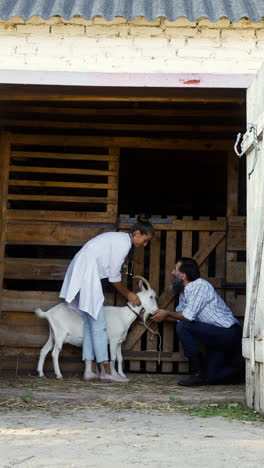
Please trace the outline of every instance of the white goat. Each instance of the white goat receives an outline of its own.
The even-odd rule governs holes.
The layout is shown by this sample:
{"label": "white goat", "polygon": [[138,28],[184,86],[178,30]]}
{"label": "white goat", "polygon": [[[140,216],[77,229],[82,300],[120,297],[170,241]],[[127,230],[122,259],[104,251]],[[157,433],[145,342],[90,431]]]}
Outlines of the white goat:
{"label": "white goat", "polygon": [[[58,379],[64,378],[60,371],[58,359],[64,342],[78,347],[82,347],[83,339],[83,319],[81,314],[70,307],[67,303],[63,302],[58,304],[46,312],[43,311],[39,308],[34,311],[38,317],[47,319],[49,323],[49,338],[41,350],[37,370],[40,377],[44,377],[43,368],[45,359],[49,351],[52,351],[52,357],[55,374]],[[122,370],[122,359],[121,344],[126,338],[130,326],[137,317],[137,314],[142,315],[144,323],[149,315],[153,315],[158,308],[156,300],[156,295],[154,290],[152,290],[147,280],[139,276],[134,276],[140,279],[139,284],[140,290],[137,294],[141,301],[141,306],[138,307],[129,305],[121,307],[111,306],[105,306],[104,309],[107,326],[107,330],[110,347],[111,362],[110,367],[114,368],[117,359],[118,365],[118,373],[124,380],[128,380]],[[143,282],[147,286],[147,290],[143,285]]]}

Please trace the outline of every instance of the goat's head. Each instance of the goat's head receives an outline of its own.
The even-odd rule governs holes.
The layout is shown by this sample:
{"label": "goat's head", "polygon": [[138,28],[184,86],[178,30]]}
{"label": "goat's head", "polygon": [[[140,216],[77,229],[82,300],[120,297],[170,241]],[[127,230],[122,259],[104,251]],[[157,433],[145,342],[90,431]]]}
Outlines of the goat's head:
{"label": "goat's head", "polygon": [[145,323],[150,315],[154,315],[154,313],[158,308],[158,306],[156,300],[156,294],[155,292],[151,287],[148,281],[144,278],[140,276],[135,276],[132,278],[136,278],[140,279],[139,284],[140,291],[137,294],[139,297],[141,301],[142,306],[144,309],[144,311],[142,315],[143,322]]}

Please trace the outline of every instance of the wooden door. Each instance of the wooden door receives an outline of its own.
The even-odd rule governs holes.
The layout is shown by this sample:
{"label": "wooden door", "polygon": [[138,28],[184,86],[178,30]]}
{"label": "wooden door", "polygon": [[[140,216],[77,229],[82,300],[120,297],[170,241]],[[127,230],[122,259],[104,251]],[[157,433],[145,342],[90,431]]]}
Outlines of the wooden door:
{"label": "wooden door", "polygon": [[249,130],[244,138],[242,147],[247,157],[247,190],[247,296],[245,318],[243,334],[243,355],[246,359],[246,399],[249,406],[264,414],[264,287],[264,256],[263,252],[264,242],[264,150],[263,139],[264,117],[264,65],[249,88],[247,94],[247,119]]}

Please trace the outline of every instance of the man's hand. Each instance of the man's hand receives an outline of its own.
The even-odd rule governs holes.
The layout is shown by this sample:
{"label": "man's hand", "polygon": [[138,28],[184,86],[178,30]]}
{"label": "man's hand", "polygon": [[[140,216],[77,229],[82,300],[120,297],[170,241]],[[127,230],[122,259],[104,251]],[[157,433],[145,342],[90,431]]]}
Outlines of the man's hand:
{"label": "man's hand", "polygon": [[161,322],[165,320],[169,315],[169,312],[165,310],[161,309],[160,309],[156,311],[153,316],[148,317],[155,322]]}
{"label": "man's hand", "polygon": [[129,292],[127,296],[127,300],[133,305],[131,306],[140,306],[141,304],[141,302],[139,298],[135,293],[131,292]]}

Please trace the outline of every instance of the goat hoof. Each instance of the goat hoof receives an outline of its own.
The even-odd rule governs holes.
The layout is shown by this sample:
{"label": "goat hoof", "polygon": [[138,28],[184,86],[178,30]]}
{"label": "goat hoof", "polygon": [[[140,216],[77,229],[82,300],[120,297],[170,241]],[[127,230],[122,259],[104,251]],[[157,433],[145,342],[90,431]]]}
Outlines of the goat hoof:
{"label": "goat hoof", "polygon": [[63,376],[57,376],[56,377],[58,380],[62,380],[63,378]]}
{"label": "goat hoof", "polygon": [[45,378],[47,377],[43,374],[39,374],[38,377],[41,378]]}

